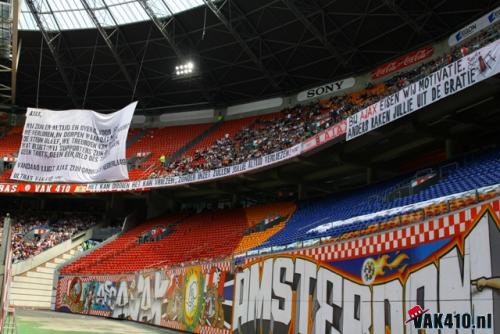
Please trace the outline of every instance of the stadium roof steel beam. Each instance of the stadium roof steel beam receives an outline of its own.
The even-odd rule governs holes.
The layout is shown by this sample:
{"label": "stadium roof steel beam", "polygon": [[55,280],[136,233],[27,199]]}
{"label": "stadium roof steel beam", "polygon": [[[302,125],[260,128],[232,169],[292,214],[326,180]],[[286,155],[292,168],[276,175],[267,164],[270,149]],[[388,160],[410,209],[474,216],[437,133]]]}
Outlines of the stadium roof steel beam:
{"label": "stadium roof steel beam", "polygon": [[168,25],[174,18],[173,14],[167,4],[162,0],[161,1],[167,10],[170,11],[171,15],[165,23],[161,21],[159,17],[155,13],[148,2],[148,0],[138,0],[139,3],[145,11],[164,38],[168,42],[179,59],[184,59],[184,54],[180,49],[175,42],[174,36],[171,36],[167,29]]}
{"label": "stadium roof steel beam", "polygon": [[[123,62],[116,48],[111,39],[114,34],[119,34],[119,30],[117,24],[109,34],[101,24],[94,12],[94,11],[90,6],[87,0],[80,0],[87,13],[91,19],[104,40],[121,71],[133,91],[134,87],[134,82],[131,76]],[[110,14],[108,10],[109,15],[114,19],[111,13]]]}
{"label": "stadium roof steel beam", "polygon": [[[55,10],[55,13],[60,21],[62,30],[94,29],[94,25],[82,6],[81,1],[77,0],[45,0],[52,4]],[[92,3],[98,3],[101,8],[105,2],[113,13],[117,23],[122,25],[139,22],[149,21],[149,17],[144,11],[138,3],[139,0],[92,0]],[[166,17],[174,13],[181,13],[192,9],[202,5],[202,0],[153,0],[156,1],[162,1],[170,4],[172,11],[163,10],[156,13],[157,17]],[[20,26],[21,30],[38,30],[35,23],[26,6],[21,6],[21,14]],[[115,24],[105,18],[102,22],[103,26],[107,28]],[[49,31],[52,27],[46,27]],[[45,14],[42,9],[42,14]]]}
{"label": "stadium roof steel beam", "polygon": [[[349,46],[352,50],[352,52],[350,56],[351,57],[357,52],[361,55],[366,63],[366,64],[371,66],[372,64],[369,59],[364,53],[360,52],[358,52],[359,50],[357,46],[355,45],[350,37],[346,35],[345,30],[341,28],[339,24],[331,16],[327,14],[325,10],[320,4],[317,0],[312,0],[308,3],[312,6],[315,6],[320,12],[323,18],[327,20],[334,26],[338,33],[340,33],[344,39],[344,40]],[[326,35],[325,38],[327,38]]]}
{"label": "stadium roof steel beam", "polygon": [[66,86],[67,92],[73,103],[76,108],[80,105],[77,102],[72,84],[70,80],[65,71],[65,68],[57,47],[55,44],[62,42],[62,35],[60,31],[47,31],[44,26],[41,18],[33,0],[26,0],[26,3],[28,6],[42,35],[43,39],[47,45],[52,56],[55,62],[63,81],[64,85]]}
{"label": "stadium roof steel beam", "polygon": [[289,9],[306,28],[310,33],[314,35],[335,58],[345,67],[348,65],[348,61],[333,45],[328,39],[326,35],[320,32],[316,27],[304,14],[310,6],[310,1],[290,0],[283,0],[283,1]]}
{"label": "stadium roof steel beam", "polygon": [[252,50],[242,37],[235,29],[231,23],[215,5],[211,0],[202,0],[225,27],[231,34],[235,40],[239,43],[243,50],[247,55],[257,66],[262,73],[270,83],[275,89],[281,90],[281,88],[274,78],[264,65],[257,55]]}
{"label": "stadium roof steel beam", "polygon": [[11,85],[11,89],[12,103],[16,105],[17,91],[17,71],[19,64],[19,59],[21,43],[19,41],[19,33],[18,29],[19,23],[20,5],[20,1],[13,1],[12,24],[12,66]]}
{"label": "stadium roof steel beam", "polygon": [[[163,37],[171,47],[177,57],[181,62],[185,60],[186,55],[179,47],[175,41],[175,37],[170,34],[167,29],[170,23],[174,22],[175,18],[174,13],[169,6],[164,0],[160,0],[164,7],[169,13],[168,21],[164,23],[162,21],[155,13],[155,12],[148,2],[150,0],[138,0],[139,3],[145,11],[159,31]],[[203,82],[204,76],[202,75],[201,81],[202,89],[202,93],[208,102],[213,102],[212,96],[208,93],[207,85]],[[195,54],[195,61],[199,64],[201,58],[194,46],[194,43],[188,38],[191,45],[191,49]],[[178,24],[179,27],[184,34],[188,36],[188,35],[182,25]]]}
{"label": "stadium roof steel beam", "polygon": [[[126,66],[116,47],[117,47],[120,40],[125,47],[132,59],[132,63],[135,68],[137,68],[136,73],[136,77],[133,83],[130,75],[129,78],[125,75],[126,80],[132,88],[134,94],[136,95],[137,87],[141,74],[142,67],[141,66],[141,61],[133,50],[124,34],[121,31],[117,20],[110,9],[109,5],[104,1],[102,1],[103,6],[103,10],[105,10],[111,19],[113,30],[111,34],[106,34],[111,38],[113,34],[117,34],[116,45],[112,44],[110,38],[106,43],[106,44],[112,53],[120,68],[121,72],[129,74]],[[154,94],[153,90],[148,78],[144,76],[144,80],[151,96],[141,94],[142,98],[148,97],[152,98]],[[102,24],[99,22],[98,31],[106,42],[106,38],[102,35],[102,31],[107,33]],[[146,52],[149,44],[149,38],[151,34],[149,32],[147,42],[142,44],[143,52]],[[97,16],[90,6],[86,10],[90,9],[92,13],[88,13],[94,23],[94,16],[97,20]],[[88,6],[88,0],[81,0],[85,8],[85,2]],[[108,46],[112,45],[116,53],[116,57],[111,48]],[[99,25],[103,30],[99,29]],[[95,91],[95,87],[94,89],[91,91]]]}
{"label": "stadium roof steel beam", "polygon": [[0,3],[0,25],[1,29],[0,40],[0,109],[9,109],[14,102],[15,96],[15,83],[16,61],[15,51],[17,51],[17,14],[18,2],[16,1],[5,0]]}
{"label": "stadium roof steel beam", "polygon": [[[452,26],[440,15],[433,9],[435,8],[439,8],[442,4],[446,2],[446,0],[442,0],[438,2],[436,1],[432,2],[432,6],[430,6],[424,1],[417,0],[418,4],[420,5],[424,8],[425,12],[429,14],[429,19],[433,17],[440,21],[442,25],[446,27],[449,31],[453,31],[454,30]],[[429,30],[428,32],[432,37],[432,34]]]}
{"label": "stadium roof steel beam", "polygon": [[19,13],[19,0],[3,0],[0,4],[0,26],[1,30],[0,37],[0,48],[1,52],[0,57],[0,109],[9,109],[16,104],[16,95],[17,69],[19,61],[18,31]]}
{"label": "stadium roof steel beam", "polygon": [[[236,20],[241,17],[244,18],[242,21],[241,27],[247,26],[249,28],[248,34],[254,38],[258,39],[258,44],[261,49],[265,47],[265,53],[273,60],[275,65],[279,66],[279,74],[282,79],[285,77],[292,81],[294,85],[296,83],[294,79],[288,72],[283,65],[283,64],[276,56],[268,44],[265,39],[262,38],[259,32],[256,27],[239,6],[235,1],[230,1],[229,3],[231,6],[232,19]],[[262,49],[261,51],[260,60],[267,58],[266,55],[262,54]]]}
{"label": "stadium roof steel beam", "polygon": [[[393,32],[398,30],[402,28],[408,24],[405,22],[399,23],[401,24],[396,25],[390,29],[387,30],[382,33],[381,33],[366,40],[363,40],[359,45],[360,48],[366,45],[370,45],[373,42],[383,37],[388,36]],[[400,54],[402,52],[400,51],[394,50],[396,54]]]}
{"label": "stadium roof steel beam", "polygon": [[417,34],[421,34],[423,31],[422,27],[411,17],[408,15],[406,11],[402,10],[400,6],[394,1],[396,0],[385,0],[385,2],[389,8],[393,11],[414,30]]}

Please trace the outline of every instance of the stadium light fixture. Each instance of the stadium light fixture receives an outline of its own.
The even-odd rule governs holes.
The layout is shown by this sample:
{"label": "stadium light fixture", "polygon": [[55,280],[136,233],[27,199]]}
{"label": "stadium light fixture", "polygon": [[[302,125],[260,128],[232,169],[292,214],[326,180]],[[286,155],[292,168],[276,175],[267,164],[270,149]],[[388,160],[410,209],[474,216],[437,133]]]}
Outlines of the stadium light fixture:
{"label": "stadium light fixture", "polygon": [[176,77],[180,78],[181,77],[187,77],[193,75],[195,72],[195,66],[193,62],[191,61],[187,61],[189,62],[175,66],[175,72]]}

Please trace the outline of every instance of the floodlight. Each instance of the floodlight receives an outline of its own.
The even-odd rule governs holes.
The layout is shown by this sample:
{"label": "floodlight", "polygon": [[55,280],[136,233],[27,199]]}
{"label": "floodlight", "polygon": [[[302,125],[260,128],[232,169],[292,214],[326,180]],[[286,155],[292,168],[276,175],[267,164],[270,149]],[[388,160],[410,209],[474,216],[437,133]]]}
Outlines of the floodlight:
{"label": "floodlight", "polygon": [[195,65],[192,61],[188,61],[185,63],[176,65],[175,68],[175,76],[179,78],[188,77],[195,73]]}

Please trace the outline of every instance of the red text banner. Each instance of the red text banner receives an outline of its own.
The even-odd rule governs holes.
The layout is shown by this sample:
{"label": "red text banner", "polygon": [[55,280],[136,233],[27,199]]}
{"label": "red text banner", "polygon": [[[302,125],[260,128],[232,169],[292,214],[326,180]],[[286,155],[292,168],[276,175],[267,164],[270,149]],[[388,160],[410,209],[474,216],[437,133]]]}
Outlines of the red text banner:
{"label": "red text banner", "polygon": [[378,67],[371,72],[372,79],[377,79],[385,76],[400,70],[417,63],[421,61],[429,58],[433,55],[434,49],[432,46],[428,46],[409,53],[390,62],[384,64]]}

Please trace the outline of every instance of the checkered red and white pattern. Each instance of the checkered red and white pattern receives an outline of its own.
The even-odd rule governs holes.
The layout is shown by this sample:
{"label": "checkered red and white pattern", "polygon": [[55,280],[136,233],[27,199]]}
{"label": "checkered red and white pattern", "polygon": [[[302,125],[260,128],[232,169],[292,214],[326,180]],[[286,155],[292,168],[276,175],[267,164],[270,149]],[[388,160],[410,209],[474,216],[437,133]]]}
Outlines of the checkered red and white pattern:
{"label": "checkered red and white pattern", "polygon": [[164,269],[169,272],[174,274],[176,276],[185,274],[187,268],[186,267],[182,267],[168,268],[168,267]]}
{"label": "checkered red and white pattern", "polygon": [[[110,317],[112,315],[112,311],[100,310],[94,310],[92,309],[88,311],[88,314],[91,315],[106,317]],[[83,311],[82,313],[84,313]]]}
{"label": "checkered red and white pattern", "polygon": [[200,334],[230,334],[230,329],[222,329],[206,326],[201,326],[200,329]]}
{"label": "checkered red and white pattern", "polygon": [[163,327],[167,327],[173,329],[179,330],[183,330],[184,329],[182,324],[176,321],[168,320],[162,320],[160,325]]}
{"label": "checkered red and white pattern", "polygon": [[[329,245],[312,248],[302,249],[290,252],[289,254],[311,257],[319,261],[334,261],[351,259],[381,253],[385,253],[455,236],[465,232],[470,225],[475,222],[479,214],[485,209],[489,207],[496,216],[500,219],[500,199],[496,199],[484,204],[462,210],[452,214],[427,221],[401,227],[398,229],[336,243]],[[246,264],[253,262],[255,258],[249,258],[245,260]]]}
{"label": "checkered red and white pattern", "polygon": [[214,268],[218,268],[222,271],[230,271],[231,269],[231,263],[228,261],[223,261],[225,262],[209,263],[202,264],[202,271],[203,273],[207,273],[211,271],[213,267]]}
{"label": "checkered red and white pattern", "polygon": [[56,300],[55,307],[58,308],[62,306],[62,295],[64,291],[67,291],[69,280],[69,279],[64,278],[59,280],[57,287]]}

